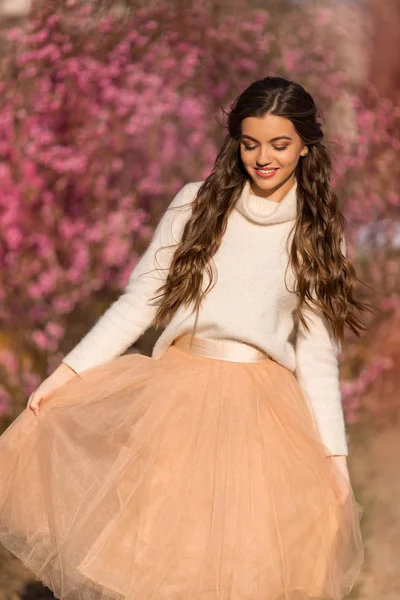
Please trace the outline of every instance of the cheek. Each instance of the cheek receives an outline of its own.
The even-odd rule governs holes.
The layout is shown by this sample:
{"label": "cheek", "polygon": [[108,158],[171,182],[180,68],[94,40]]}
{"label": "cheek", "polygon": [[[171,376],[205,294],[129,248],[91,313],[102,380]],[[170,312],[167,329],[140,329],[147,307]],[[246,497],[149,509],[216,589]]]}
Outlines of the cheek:
{"label": "cheek", "polygon": [[282,152],[283,157],[281,155],[278,159],[282,165],[283,166],[285,166],[292,167],[296,165],[299,159],[298,153],[296,152],[291,152],[285,151],[287,152]]}
{"label": "cheek", "polygon": [[240,153],[241,159],[244,166],[247,167],[252,168],[256,161],[258,157],[259,152],[258,154],[257,150],[249,151],[241,150]]}

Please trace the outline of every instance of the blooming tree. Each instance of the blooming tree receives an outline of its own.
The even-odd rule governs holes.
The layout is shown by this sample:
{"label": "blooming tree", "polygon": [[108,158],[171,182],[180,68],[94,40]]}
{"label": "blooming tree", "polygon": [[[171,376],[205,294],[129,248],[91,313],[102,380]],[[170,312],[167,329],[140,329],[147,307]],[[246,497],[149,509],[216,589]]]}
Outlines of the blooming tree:
{"label": "blooming tree", "polygon": [[[174,6],[156,4],[124,14],[114,11],[96,10],[96,3],[79,0],[36,2],[24,27],[9,31],[9,53],[1,60],[0,107],[0,263],[1,267],[0,306],[1,331],[0,346],[0,412],[12,419],[41,380],[58,365],[66,351],[82,336],[126,283],[130,272],[150,238],[154,226],[173,195],[187,181],[204,179],[209,173],[224,132],[215,118],[249,82],[272,73],[296,79],[309,88],[329,118],[332,107],[343,101],[353,117],[350,131],[328,121],[328,133],[336,156],[335,187],[345,199],[345,211],[349,226],[349,243],[365,280],[379,285],[380,306],[385,312],[398,305],[398,261],[389,226],[398,215],[399,197],[395,187],[398,168],[395,156],[399,144],[394,107],[378,98],[369,89],[355,90],[338,63],[334,43],[320,44],[322,38],[333,40],[328,11],[315,11],[314,22],[302,21],[302,13],[289,13],[281,24],[265,10],[247,10],[242,14],[213,13],[196,5],[178,11]],[[355,414],[359,402],[354,386],[368,380],[359,361],[359,345],[353,339],[346,350],[355,368],[348,376],[361,375],[343,388],[349,414]],[[384,246],[377,248],[373,262],[360,244],[360,233],[368,223],[386,218]],[[375,298],[373,290],[364,297]]]}

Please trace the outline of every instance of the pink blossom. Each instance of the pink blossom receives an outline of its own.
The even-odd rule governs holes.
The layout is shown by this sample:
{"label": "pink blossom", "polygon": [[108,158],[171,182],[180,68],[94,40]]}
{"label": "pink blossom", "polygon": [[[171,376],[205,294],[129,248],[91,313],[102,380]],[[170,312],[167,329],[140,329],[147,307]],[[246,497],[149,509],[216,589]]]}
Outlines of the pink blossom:
{"label": "pink blossom", "polygon": [[[9,285],[0,287],[0,316],[10,331],[27,330],[26,353],[33,352],[36,360],[23,366],[27,388],[36,384],[34,369],[41,369],[41,376],[60,360],[60,348],[72,343],[68,335],[72,321],[84,309],[98,313],[97,301],[121,291],[135,262],[150,239],[156,223],[153,215],[160,213],[183,183],[208,177],[219,146],[221,130],[215,127],[215,119],[241,89],[261,73],[280,73],[305,83],[328,115],[338,102],[354,110],[351,128],[338,127],[331,135],[337,166],[333,185],[344,202],[355,259],[362,265],[362,277],[380,292],[379,306],[386,316],[399,309],[398,272],[386,256],[396,255],[388,225],[381,232],[382,247],[364,250],[358,242],[360,231],[386,216],[389,223],[396,222],[400,200],[398,193],[398,152],[400,141],[395,124],[399,109],[379,97],[374,86],[355,87],[338,63],[337,46],[341,43],[340,32],[333,32],[330,10],[293,11],[272,27],[270,15],[265,9],[248,10],[239,16],[221,12],[218,23],[202,5],[181,12],[172,4],[144,6],[125,18],[94,11],[89,3],[67,0],[56,9],[35,0],[23,31],[11,30],[10,56],[1,57],[2,79],[0,86],[0,228],[5,247],[0,247],[0,265]],[[356,418],[360,399],[386,367],[377,361],[368,371],[361,367],[367,361],[360,342],[350,341],[343,351],[343,364],[362,365],[342,387],[349,420]],[[83,320],[73,327],[83,335],[88,325]],[[18,358],[10,346],[8,361]],[[12,368],[4,368],[9,386]],[[4,400],[13,403],[8,390]],[[336,46],[328,42],[336,35]]]}
{"label": "pink blossom", "polygon": [[23,391],[25,396],[27,400],[32,393],[39,385],[41,383],[41,379],[38,374],[29,372],[28,372],[24,374],[24,386]]}
{"label": "pink blossom", "polygon": [[47,335],[42,331],[38,330],[32,332],[32,339],[39,348],[44,349],[48,349],[49,344],[49,340]]}
{"label": "pink blossom", "polygon": [[11,41],[19,41],[21,38],[23,34],[23,32],[20,28],[16,27],[12,28],[8,31],[8,39]]}
{"label": "pink blossom", "polygon": [[66,313],[68,312],[72,309],[73,305],[73,301],[72,303],[70,299],[64,297],[58,296],[60,297],[55,298],[53,304],[55,310],[59,313]]}
{"label": "pink blossom", "polygon": [[61,339],[63,336],[65,332],[64,328],[59,324],[54,322],[48,322],[45,327],[46,331],[51,336],[57,339]]}
{"label": "pink blossom", "polygon": [[18,369],[18,364],[14,353],[8,349],[4,349],[0,351],[0,365],[6,368],[10,372],[15,375]]}
{"label": "pink blossom", "polygon": [[23,238],[23,235],[21,230],[14,226],[7,228],[3,233],[3,238],[10,250],[17,250],[21,243]]}

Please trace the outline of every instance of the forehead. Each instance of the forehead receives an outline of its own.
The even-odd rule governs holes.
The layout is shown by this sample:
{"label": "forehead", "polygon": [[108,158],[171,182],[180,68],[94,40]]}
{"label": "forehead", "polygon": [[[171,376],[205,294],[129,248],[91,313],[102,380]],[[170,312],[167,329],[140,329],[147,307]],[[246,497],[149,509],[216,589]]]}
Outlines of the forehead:
{"label": "forehead", "polygon": [[262,117],[246,117],[242,122],[242,134],[247,134],[258,139],[262,138],[262,141],[267,141],[271,138],[281,135],[287,135],[295,139],[299,137],[291,121],[287,118],[279,116],[266,114]]}

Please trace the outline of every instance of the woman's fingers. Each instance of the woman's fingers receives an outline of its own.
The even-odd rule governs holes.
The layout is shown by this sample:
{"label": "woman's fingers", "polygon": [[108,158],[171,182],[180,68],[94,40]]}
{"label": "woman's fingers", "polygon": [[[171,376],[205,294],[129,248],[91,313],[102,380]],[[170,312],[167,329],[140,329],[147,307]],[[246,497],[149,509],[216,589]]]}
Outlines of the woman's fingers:
{"label": "woman's fingers", "polygon": [[40,411],[39,407],[41,399],[34,391],[29,398],[28,403],[28,408],[30,408],[33,412],[36,417],[38,415]]}
{"label": "woman's fingers", "polygon": [[349,474],[347,469],[339,466],[335,463],[333,470],[334,477],[339,489],[339,500],[341,504],[345,504],[350,496],[351,490],[351,484]]}

